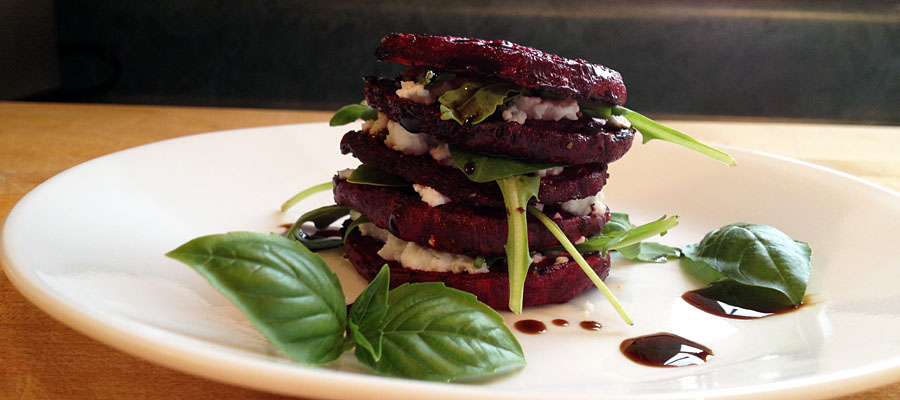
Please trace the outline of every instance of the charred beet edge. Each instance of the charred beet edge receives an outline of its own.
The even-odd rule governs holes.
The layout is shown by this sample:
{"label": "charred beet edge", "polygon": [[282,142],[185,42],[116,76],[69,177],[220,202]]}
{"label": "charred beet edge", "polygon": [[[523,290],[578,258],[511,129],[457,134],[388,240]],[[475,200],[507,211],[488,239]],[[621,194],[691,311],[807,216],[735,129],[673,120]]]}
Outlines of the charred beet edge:
{"label": "charred beet edge", "polygon": [[395,33],[384,37],[375,54],[377,59],[412,66],[422,65],[454,71],[464,71],[493,79],[504,80],[526,88],[537,88],[572,97],[591,99],[624,106],[627,92],[621,76],[617,71],[578,59],[572,60],[538,50],[502,40],[486,40],[445,36],[433,36]]}
{"label": "charred beet edge", "polygon": [[[422,201],[410,190],[406,192],[392,188],[353,184],[336,178],[334,182],[334,196],[336,203],[350,206],[364,215],[377,226],[386,229],[399,238],[441,251],[472,256],[505,254],[505,248],[508,228],[504,209],[484,208],[473,208],[460,204],[450,203],[437,207],[432,207]],[[609,212],[597,215],[568,216],[556,222],[573,242],[582,236],[589,237],[599,233],[609,218]],[[530,220],[528,224],[529,247],[536,250],[560,244],[540,222]]]}
{"label": "charred beet edge", "polygon": [[[495,309],[506,309],[509,301],[509,281],[504,266],[492,267],[491,272],[476,274],[421,271],[404,268],[395,262],[382,259],[377,253],[384,244],[374,239],[362,236],[356,230],[348,236],[345,249],[348,258],[360,275],[371,281],[386,262],[390,266],[391,288],[407,283],[441,281],[447,286],[474,294],[482,302]],[[574,262],[553,265],[553,260],[549,259],[532,267],[525,282],[524,306],[564,303],[593,286],[592,282]],[[605,279],[609,272],[609,256],[603,256],[598,253],[585,254],[586,260],[600,277]]]}
{"label": "charred beet edge", "polygon": [[[382,141],[364,132],[352,131],[345,134],[341,142],[341,149],[344,154],[351,153],[365,164],[376,167],[413,182],[432,187],[455,202],[459,202],[473,207],[484,207],[503,208],[504,204],[501,192],[495,183],[477,183],[470,180],[456,167],[439,165],[430,155],[406,155],[385,146]],[[539,198],[543,204],[551,205],[595,195],[605,185],[607,176],[605,164],[587,164],[567,167],[561,174],[542,178]]]}
{"label": "charred beet edge", "polygon": [[634,130],[613,128],[601,121],[586,117],[573,121],[566,120],[554,121],[529,120],[524,124],[499,120],[489,120],[476,125],[463,125],[451,120],[442,120],[438,105],[425,105],[398,97],[395,92],[400,86],[395,79],[366,77],[365,98],[370,106],[385,114],[391,120],[399,122],[413,133],[427,133],[448,142],[470,150],[503,155],[538,162],[572,164],[609,163],[619,159],[630,149],[634,136]]}

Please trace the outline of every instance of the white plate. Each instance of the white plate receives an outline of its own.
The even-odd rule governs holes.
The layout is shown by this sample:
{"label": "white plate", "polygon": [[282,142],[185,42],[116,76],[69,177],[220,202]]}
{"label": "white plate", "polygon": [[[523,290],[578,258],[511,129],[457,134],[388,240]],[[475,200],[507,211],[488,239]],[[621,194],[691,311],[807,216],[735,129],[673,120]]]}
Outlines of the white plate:
{"label": "white plate", "polygon": [[[357,164],[353,158],[339,155],[338,143],[343,130],[318,124],[229,131],[179,138],[112,154],[77,166],[45,182],[23,198],[9,214],[2,233],[2,260],[11,281],[26,297],[55,318],[111,346],[171,368],[225,382],[278,393],[327,398],[468,399],[519,398],[759,398],[819,398],[853,392],[900,379],[900,269],[896,265],[900,223],[900,195],[843,174],[799,162],[731,148],[740,165],[732,169],[667,144],[637,145],[625,159],[612,165],[607,194],[611,209],[630,213],[634,222],[646,222],[665,214],[680,214],[681,225],[660,241],[678,246],[695,242],[711,229],[733,222],[748,221],[773,225],[813,246],[813,271],[809,291],[813,303],[796,312],[754,321],[729,320],[709,315],[684,303],[678,296],[696,286],[682,275],[677,264],[614,264],[608,284],[638,322],[632,328],[623,324],[597,291],[591,291],[564,305],[530,309],[521,317],[505,313],[507,324],[526,317],[546,322],[549,332],[543,335],[518,334],[529,364],[519,372],[480,382],[438,384],[374,376],[358,365],[350,352],[328,368],[303,367],[278,354],[235,308],[190,269],[163,254],[195,236],[237,230],[271,232],[297,216],[280,214],[278,205],[303,187],[329,180],[334,171]],[[626,360],[617,348],[624,338],[661,331],[675,333],[711,347],[717,356],[707,365],[672,369],[644,367]],[[365,284],[336,252],[325,255],[342,280],[349,301]],[[605,326],[599,331],[586,331],[576,326],[582,320],[598,320]],[[325,193],[298,206],[307,210],[330,201]],[[558,328],[549,323],[554,318],[568,319],[573,325]],[[584,309],[586,300],[596,307],[589,316]]]}

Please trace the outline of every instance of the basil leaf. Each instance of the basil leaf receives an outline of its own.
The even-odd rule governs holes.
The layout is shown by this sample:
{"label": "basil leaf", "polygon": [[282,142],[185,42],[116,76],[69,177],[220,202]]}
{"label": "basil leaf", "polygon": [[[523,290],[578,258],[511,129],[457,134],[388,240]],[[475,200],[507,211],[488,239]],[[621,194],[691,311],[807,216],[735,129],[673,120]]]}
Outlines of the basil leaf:
{"label": "basil leaf", "polygon": [[604,295],[625,322],[630,325],[634,323],[632,319],[624,308],[579,252],[565,234],[554,221],[538,210],[534,207],[530,206],[527,210],[548,228],[553,235],[557,239],[595,285]]}
{"label": "basil leaf", "polygon": [[509,297],[509,309],[517,314],[521,314],[523,306],[524,286],[528,270],[532,261],[528,246],[528,234],[526,209],[528,202],[532,197],[537,198],[540,185],[540,177],[531,177],[519,175],[501,179],[497,181],[503,196],[507,213],[508,231],[507,243],[505,249],[507,258],[510,296]]}
{"label": "basil leaf", "polygon": [[477,124],[494,114],[497,108],[504,103],[509,94],[518,90],[516,86],[505,83],[496,83],[485,85],[473,81],[464,83],[461,87],[446,92],[438,98],[440,106],[442,120],[453,120],[462,125],[468,123]]}
{"label": "basil leaf", "polygon": [[286,235],[287,238],[301,242],[308,248],[314,250],[320,250],[337,247],[343,244],[342,238],[334,237],[326,237],[306,234],[302,229],[302,225],[307,222],[313,222],[317,229],[325,229],[335,221],[343,217],[348,215],[351,207],[343,205],[329,205],[308,212],[302,215],[291,227]]}
{"label": "basil leaf", "polygon": [[450,146],[451,157],[457,168],[464,172],[470,180],[481,183],[495,181],[513,176],[526,174],[553,167],[559,166],[564,164],[529,162],[506,157],[470,151],[454,146]]}
{"label": "basil leaf", "polygon": [[381,327],[387,311],[387,305],[390,276],[389,266],[384,265],[378,274],[355,300],[348,316],[348,333],[354,338],[357,345],[357,352],[368,351],[373,360],[377,361],[381,359],[383,331]]}
{"label": "basil leaf", "polygon": [[524,354],[519,344],[498,313],[477,300],[472,294],[449,288],[438,282],[402,285],[388,293],[388,310],[384,318],[382,356],[377,362],[368,352],[356,352],[359,362],[370,367],[379,374],[445,382],[460,378],[508,371],[525,365]]}
{"label": "basil leaf", "polygon": [[347,180],[349,183],[391,187],[404,187],[411,186],[411,183],[402,178],[384,171],[384,170],[365,164],[359,164],[353,171]]}
{"label": "basil leaf", "polygon": [[740,284],[752,287],[768,288],[784,297],[794,305],[799,305],[802,301],[809,279],[811,250],[807,243],[795,241],[782,232],[773,227],[766,225],[746,223],[736,223],[715,230],[707,234],[699,243],[687,246],[682,249],[683,255],[691,260],[704,263],[727,278]]}
{"label": "basil leaf", "polygon": [[310,251],[297,242],[279,236],[247,232],[235,232],[196,238],[166,254],[190,266],[211,283],[215,288],[236,305],[263,334],[289,357],[303,363],[316,365],[332,361],[341,354],[346,323],[346,305],[340,282],[321,257]]}
{"label": "basil leaf", "polygon": [[682,132],[659,123],[636,112],[620,106],[615,106],[612,110],[612,114],[623,116],[641,133],[644,144],[653,139],[659,139],[673,143],[698,152],[702,154],[722,162],[730,166],[735,166],[736,162],[734,158],[725,152],[707,145]]}
{"label": "basil leaf", "polygon": [[377,110],[369,106],[364,101],[364,104],[354,104],[345,106],[338,110],[332,117],[329,122],[329,126],[338,126],[347,124],[355,121],[359,119],[366,120],[374,120],[378,119]]}

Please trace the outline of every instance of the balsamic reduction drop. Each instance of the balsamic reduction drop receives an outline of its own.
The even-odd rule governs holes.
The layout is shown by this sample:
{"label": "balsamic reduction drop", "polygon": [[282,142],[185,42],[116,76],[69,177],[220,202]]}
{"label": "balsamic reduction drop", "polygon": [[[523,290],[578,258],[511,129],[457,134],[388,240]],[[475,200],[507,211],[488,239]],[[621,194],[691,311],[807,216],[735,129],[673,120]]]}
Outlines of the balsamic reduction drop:
{"label": "balsamic reduction drop", "polygon": [[689,291],[681,296],[684,301],[701,310],[714,315],[726,318],[737,319],[756,319],[789,312],[797,310],[800,306],[791,306],[774,308],[770,307],[761,307],[762,311],[758,311],[750,308],[732,305],[724,301],[708,296],[704,289]]}
{"label": "balsamic reduction drop", "polygon": [[569,323],[567,320],[563,319],[554,319],[551,321],[555,326],[565,327],[569,325]]}
{"label": "balsamic reduction drop", "polygon": [[542,334],[546,332],[546,326],[543,322],[535,320],[529,319],[521,320],[514,323],[514,327],[519,331],[528,334]]}
{"label": "balsamic reduction drop", "polygon": [[626,357],[640,364],[656,367],[679,367],[705,364],[714,354],[710,349],[700,344],[676,335],[668,333],[658,333],[627,339],[621,343],[620,350]]}
{"label": "balsamic reduction drop", "polygon": [[464,166],[464,172],[468,175],[475,173],[476,167],[475,163],[471,161],[468,161]]}
{"label": "balsamic reduction drop", "polygon": [[585,330],[598,331],[602,328],[602,324],[598,322],[594,321],[582,321],[578,324]]}

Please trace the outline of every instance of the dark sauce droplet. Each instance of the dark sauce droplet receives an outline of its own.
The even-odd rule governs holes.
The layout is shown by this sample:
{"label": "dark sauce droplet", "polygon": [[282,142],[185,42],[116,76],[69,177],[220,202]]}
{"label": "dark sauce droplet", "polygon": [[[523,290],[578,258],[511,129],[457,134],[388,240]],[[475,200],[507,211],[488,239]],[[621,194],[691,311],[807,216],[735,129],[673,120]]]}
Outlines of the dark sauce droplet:
{"label": "dark sauce droplet", "polygon": [[546,332],[546,326],[543,322],[535,320],[527,319],[515,322],[514,327],[519,331],[528,334],[542,334]]}
{"label": "dark sauce droplet", "polygon": [[579,325],[584,329],[587,330],[598,331],[602,328],[602,324],[598,322],[594,321],[581,321]]}
{"label": "dark sauce droplet", "polygon": [[474,174],[476,170],[476,166],[474,162],[470,161],[464,165],[464,172],[469,175]]}
{"label": "dark sauce droplet", "polygon": [[800,306],[791,306],[774,309],[767,309],[763,311],[759,311],[744,307],[732,305],[724,301],[718,300],[706,295],[702,288],[701,290],[688,291],[681,296],[684,301],[701,310],[714,315],[726,318],[737,319],[756,319],[789,312],[797,310]]}
{"label": "dark sauce droplet", "polygon": [[626,357],[639,364],[656,367],[679,367],[705,364],[714,354],[708,347],[676,335],[668,333],[659,333],[627,339],[620,344],[620,350]]}
{"label": "dark sauce droplet", "polygon": [[567,320],[563,319],[556,319],[552,320],[553,325],[564,327],[569,325],[569,323]]}

